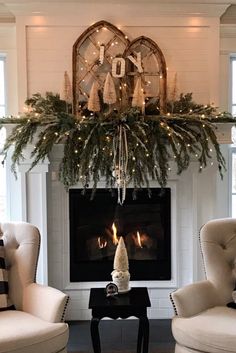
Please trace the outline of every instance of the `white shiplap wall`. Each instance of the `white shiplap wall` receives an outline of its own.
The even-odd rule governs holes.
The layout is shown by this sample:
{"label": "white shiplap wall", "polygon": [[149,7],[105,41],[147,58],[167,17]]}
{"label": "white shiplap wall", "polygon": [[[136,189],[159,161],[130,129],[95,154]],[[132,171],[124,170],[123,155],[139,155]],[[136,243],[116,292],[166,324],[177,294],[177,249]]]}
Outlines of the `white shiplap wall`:
{"label": "white shiplap wall", "polygon": [[[177,72],[177,87],[179,93],[193,92],[195,101],[203,103],[214,102],[218,105],[219,71],[219,14],[211,17],[194,15],[188,14],[181,15],[180,11],[176,7],[177,14],[160,15],[154,5],[142,8],[140,4],[134,8],[134,4],[120,5],[109,4],[105,6],[96,4],[84,5],[80,11],[58,16],[18,16],[16,20],[18,65],[18,82],[19,108],[21,109],[26,96],[38,92],[44,93],[45,91],[60,92],[63,80],[63,74],[66,69],[71,77],[72,57],[72,47],[76,39],[91,23],[104,19],[116,25],[122,24],[122,30],[128,35],[131,40],[140,35],[148,36],[156,42],[164,53],[168,68],[168,85],[171,90],[174,77]],[[219,216],[216,211],[216,202],[218,194],[218,178],[215,166],[208,168],[199,176],[194,161],[191,168],[180,177],[172,176],[176,183],[177,197],[176,201],[177,221],[176,225],[177,241],[177,287],[201,278],[202,274],[197,242],[198,229],[206,221],[215,216]],[[47,181],[48,223],[48,266],[49,284],[68,292],[72,296],[67,319],[90,319],[90,313],[87,308],[89,289],[70,289],[66,288],[68,253],[68,215],[67,200],[68,196],[57,178],[58,158],[58,152],[54,151],[50,160],[50,170]],[[153,307],[149,311],[149,318],[164,318],[172,316],[172,311],[168,296],[170,291],[175,288],[148,286]]]}

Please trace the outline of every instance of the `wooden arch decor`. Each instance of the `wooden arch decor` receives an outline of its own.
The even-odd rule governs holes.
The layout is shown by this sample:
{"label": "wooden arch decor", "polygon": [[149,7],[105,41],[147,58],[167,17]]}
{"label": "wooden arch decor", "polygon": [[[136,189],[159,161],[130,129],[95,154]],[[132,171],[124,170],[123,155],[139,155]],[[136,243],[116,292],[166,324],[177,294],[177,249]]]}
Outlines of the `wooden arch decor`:
{"label": "wooden arch decor", "polygon": [[[144,36],[140,36],[131,42],[128,47],[125,53],[125,58],[138,52],[141,53],[142,64],[143,72],[141,73],[142,85],[146,99],[147,100],[155,98],[159,101],[160,110],[165,110],[166,101],[167,95],[167,72],[165,59],[163,54],[161,50],[155,42],[149,38]],[[129,77],[129,81],[134,81],[128,85],[132,87],[135,87],[135,72],[134,66],[131,61],[127,61],[127,76]]]}
{"label": "wooden arch decor", "polygon": [[131,105],[134,89],[138,78],[140,77],[146,105],[150,99],[156,101],[162,111],[165,110],[167,85],[167,78],[165,58],[162,52],[155,42],[146,37],[140,37],[131,42],[123,32],[113,25],[105,21],[100,21],[86,29],[73,45],[73,110],[74,114],[79,113],[88,100],[93,83],[96,82],[97,89],[102,93],[106,77],[109,71],[112,76],[117,94],[117,102],[113,107],[118,109],[125,105]]}

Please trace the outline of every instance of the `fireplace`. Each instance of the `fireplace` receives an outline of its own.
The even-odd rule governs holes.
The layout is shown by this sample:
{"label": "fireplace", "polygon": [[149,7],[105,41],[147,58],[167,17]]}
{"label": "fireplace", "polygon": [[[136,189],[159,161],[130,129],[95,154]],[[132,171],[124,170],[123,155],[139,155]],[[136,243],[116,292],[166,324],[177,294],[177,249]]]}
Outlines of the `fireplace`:
{"label": "fireplace", "polygon": [[133,199],[133,189],[128,188],[125,202],[122,206],[117,203],[117,197],[112,195],[107,189],[98,189],[94,199],[90,201],[91,195],[91,190],[87,190],[84,195],[81,189],[70,189],[69,194],[70,236],[70,282],[105,281],[111,281],[111,273],[113,269],[113,261],[117,243],[120,236],[124,237],[129,259],[129,269],[131,276],[131,280],[171,280],[171,192],[170,188],[150,188],[151,195],[145,190],[138,191],[137,197]]}

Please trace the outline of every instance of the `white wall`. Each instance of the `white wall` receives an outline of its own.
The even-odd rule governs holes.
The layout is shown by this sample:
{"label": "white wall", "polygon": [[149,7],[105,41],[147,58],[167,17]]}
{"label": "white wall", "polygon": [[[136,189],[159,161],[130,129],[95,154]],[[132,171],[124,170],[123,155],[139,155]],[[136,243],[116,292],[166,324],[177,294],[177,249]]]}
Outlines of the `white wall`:
{"label": "white wall", "polygon": [[[80,34],[92,23],[104,19],[120,27],[131,40],[140,35],[148,36],[156,42],[163,52],[168,66],[168,85],[171,90],[174,77],[177,72],[177,87],[179,93],[193,92],[194,99],[200,103],[212,103],[219,104],[219,43],[219,16],[223,10],[214,5],[210,8],[201,4],[202,15],[196,15],[197,9],[190,9],[188,4],[184,13],[178,8],[174,6],[164,11],[154,4],[148,6],[129,4],[123,5],[105,4],[81,5],[72,12],[65,8],[65,14],[42,16],[31,16],[19,15],[16,19],[16,37],[18,80],[18,109],[22,111],[26,97],[38,92],[44,93],[47,91],[60,92],[64,71],[67,70],[71,77],[72,57],[72,46]],[[164,318],[172,316],[172,311],[168,295],[170,291],[177,287],[202,278],[202,268],[198,245],[198,231],[202,224],[211,218],[227,216],[228,212],[228,196],[223,188],[227,188],[227,174],[223,183],[218,179],[216,163],[208,168],[199,176],[196,164],[193,160],[190,170],[185,171],[181,177],[172,176],[172,181],[176,183],[177,197],[177,221],[176,225],[177,241],[177,280],[174,286],[168,286],[160,288],[149,285],[152,307],[149,311],[149,318]],[[56,177],[60,155],[55,149],[50,160],[50,170],[47,181],[48,257],[49,284],[66,291],[71,295],[71,302],[68,315],[68,319],[90,319],[90,313],[87,308],[89,289],[73,289],[68,282],[68,206],[68,196],[63,187]],[[29,206],[35,198],[34,195],[29,193]],[[225,104],[227,96],[227,91],[220,103]],[[227,73],[226,66],[222,64],[222,72]],[[45,226],[44,219],[40,219],[41,224]],[[227,147],[225,153],[227,159]]]}

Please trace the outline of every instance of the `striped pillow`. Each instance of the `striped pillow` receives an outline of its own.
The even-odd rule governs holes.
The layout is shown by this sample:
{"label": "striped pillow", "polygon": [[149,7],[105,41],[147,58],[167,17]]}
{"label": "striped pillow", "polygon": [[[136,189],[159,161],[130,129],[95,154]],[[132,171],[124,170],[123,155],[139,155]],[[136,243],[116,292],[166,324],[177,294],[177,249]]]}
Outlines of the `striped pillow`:
{"label": "striped pillow", "polygon": [[0,239],[0,311],[14,309],[14,307],[10,301],[8,297],[8,276],[5,262],[5,258],[4,243],[2,239]]}

